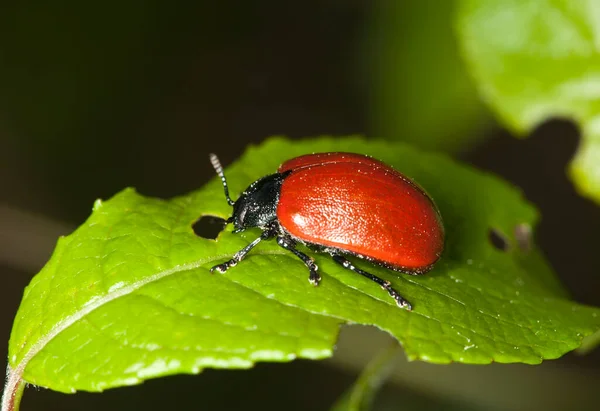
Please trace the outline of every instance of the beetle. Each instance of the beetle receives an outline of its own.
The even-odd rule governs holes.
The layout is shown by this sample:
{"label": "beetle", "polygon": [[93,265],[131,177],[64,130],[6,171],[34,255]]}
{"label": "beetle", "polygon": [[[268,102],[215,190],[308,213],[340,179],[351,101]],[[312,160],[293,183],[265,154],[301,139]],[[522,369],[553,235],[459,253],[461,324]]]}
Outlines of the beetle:
{"label": "beetle", "polygon": [[321,280],[315,260],[295,247],[301,244],[315,251],[328,253],[336,263],[377,283],[394,299],[398,306],[411,310],[412,305],[392,287],[391,283],[355,266],[346,256],[355,256],[398,272],[415,275],[423,274],[431,270],[444,250],[445,232],[440,212],[431,198],[422,188],[410,179],[386,164],[366,155],[340,152],[327,152],[300,156],[284,162],[275,173],[256,180],[235,201],[231,199],[223,169],[216,155],[210,154],[211,162],[222,183],[226,200],[234,209],[226,224],[233,224],[235,234],[253,227],[261,228],[262,234],[227,261],[211,268],[211,272],[217,271],[223,273],[243,260],[249,252],[263,240],[276,238],[277,244],[297,256],[308,267],[310,283],[316,286]]}

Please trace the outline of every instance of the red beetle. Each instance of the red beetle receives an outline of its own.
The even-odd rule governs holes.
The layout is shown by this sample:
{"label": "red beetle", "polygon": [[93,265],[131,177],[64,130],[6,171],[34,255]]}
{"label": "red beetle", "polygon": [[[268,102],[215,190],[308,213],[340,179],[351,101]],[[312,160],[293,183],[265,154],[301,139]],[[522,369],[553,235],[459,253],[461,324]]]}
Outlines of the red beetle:
{"label": "red beetle", "polygon": [[234,234],[255,226],[263,230],[262,235],[238,252],[228,261],[211,268],[222,273],[239,262],[262,240],[276,237],[278,245],[294,253],[309,269],[309,281],[316,286],[321,280],[317,266],[312,258],[295,248],[298,242],[316,251],[329,253],[335,262],[374,281],[387,291],[399,306],[412,309],[411,305],[386,281],[355,266],[343,255],[354,255],[393,270],[409,274],[422,274],[430,270],[439,258],[444,248],[444,229],[439,211],[427,193],[411,180],[389,166],[368,156],[350,153],[320,153],[297,157],[287,161],[280,166],[277,173],[266,176],[252,183],[235,202],[230,197],[222,167],[217,157],[212,153],[211,161],[222,182],[227,201],[234,209],[227,223],[234,223]]}

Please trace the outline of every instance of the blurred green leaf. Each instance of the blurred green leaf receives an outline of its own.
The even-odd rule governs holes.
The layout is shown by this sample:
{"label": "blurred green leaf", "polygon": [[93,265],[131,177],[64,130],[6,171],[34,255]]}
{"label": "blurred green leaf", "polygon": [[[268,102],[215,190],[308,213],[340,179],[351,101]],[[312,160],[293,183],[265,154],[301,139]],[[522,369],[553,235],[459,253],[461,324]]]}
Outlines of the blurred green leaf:
{"label": "blurred green leaf", "polygon": [[[233,197],[257,178],[274,171],[283,160],[305,153],[341,150],[372,154],[419,181],[435,199],[445,220],[448,247],[435,269],[425,276],[405,276],[362,262],[357,263],[391,282],[415,306],[412,312],[398,308],[383,290],[367,279],[339,267],[324,254],[315,255],[324,279],[319,287],[310,286],[305,265],[271,241],[262,243],[240,264],[223,275],[209,273],[209,267],[228,258],[259,235],[258,229],[234,235],[229,227],[216,241],[195,236],[191,226],[202,215],[228,216],[231,210],[225,201],[217,177],[197,192],[170,200],[143,197],[129,188],[106,202],[97,202],[90,218],[71,235],[60,239],[51,260],[27,287],[13,326],[9,347],[9,393],[21,380],[65,392],[80,390],[96,391],[117,386],[135,384],[149,378],[178,373],[199,373],[204,367],[249,368],[257,361],[287,361],[297,358],[320,359],[331,355],[341,323],[373,324],[398,338],[409,358],[438,363],[458,362],[486,364],[493,361],[534,363],[557,357],[579,346],[583,337],[600,329],[600,310],[570,302],[536,248],[521,252],[514,228],[536,224],[537,211],[523,199],[519,191],[499,179],[461,165],[441,155],[424,153],[404,144],[366,141],[360,138],[323,138],[295,143],[275,137],[260,146],[251,148],[227,172]],[[496,230],[507,241],[508,251],[497,250],[488,239],[490,229]]]}
{"label": "blurred green leaf", "polygon": [[393,360],[400,350],[399,344],[393,344],[371,360],[352,387],[341,398],[331,409],[331,411],[366,411],[370,409],[377,392],[386,381],[393,366]]}
{"label": "blurred green leaf", "polygon": [[480,99],[476,88],[458,52],[458,47],[452,24],[455,1],[422,0],[418,1],[375,2],[370,25],[370,31],[367,46],[368,61],[372,68],[373,89],[370,110],[372,134],[395,140],[409,142],[420,147],[438,150],[456,151],[463,150],[485,136],[484,129],[492,124],[491,116]]}
{"label": "blurred green leaf", "polygon": [[517,0],[498,1],[490,0],[461,0],[457,16],[456,26],[466,60],[483,96],[503,121],[517,133],[525,133],[551,117],[565,117],[573,119],[581,126],[582,140],[576,156],[570,166],[570,174],[581,194],[600,201],[600,62],[599,44],[600,10],[598,1],[548,0],[529,1]]}

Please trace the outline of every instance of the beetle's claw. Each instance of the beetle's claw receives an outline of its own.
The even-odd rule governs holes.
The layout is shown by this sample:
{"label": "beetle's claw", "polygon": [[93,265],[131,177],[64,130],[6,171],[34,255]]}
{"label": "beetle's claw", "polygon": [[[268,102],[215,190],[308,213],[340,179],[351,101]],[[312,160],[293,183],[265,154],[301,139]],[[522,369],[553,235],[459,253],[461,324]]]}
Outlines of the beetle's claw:
{"label": "beetle's claw", "polygon": [[398,298],[395,298],[396,302],[399,307],[404,308],[409,311],[412,311],[412,306],[409,302],[402,298],[403,297],[398,296]]}
{"label": "beetle's claw", "polygon": [[412,311],[412,305],[406,300],[397,292],[393,289],[388,289],[390,295],[396,302],[399,307],[407,309],[408,311]]}
{"label": "beetle's claw", "polygon": [[225,273],[230,266],[228,263],[221,263],[223,264],[216,265],[211,268],[210,271],[212,274],[215,270],[216,271],[222,274],[223,273]]}
{"label": "beetle's claw", "polygon": [[309,277],[309,281],[312,285],[317,286],[318,286],[321,280],[321,276],[315,271],[311,271]]}
{"label": "beetle's claw", "polygon": [[391,287],[391,283],[389,281],[385,281],[383,285],[382,286],[383,289],[387,290],[389,294],[396,302],[399,307],[407,309],[408,311],[412,311],[412,305],[399,294],[395,289]]}

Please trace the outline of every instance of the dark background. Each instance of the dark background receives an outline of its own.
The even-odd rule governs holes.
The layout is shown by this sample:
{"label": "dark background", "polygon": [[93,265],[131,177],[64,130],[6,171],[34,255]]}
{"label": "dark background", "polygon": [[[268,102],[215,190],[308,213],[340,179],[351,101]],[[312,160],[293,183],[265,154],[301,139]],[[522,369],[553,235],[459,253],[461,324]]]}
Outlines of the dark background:
{"label": "dark background", "polygon": [[[148,196],[170,197],[196,189],[214,175],[206,154],[216,151],[225,165],[237,158],[246,146],[278,133],[294,137],[355,134],[404,140],[432,149],[448,150],[466,162],[499,174],[523,189],[525,196],[540,208],[543,218],[535,237],[575,300],[587,304],[600,305],[597,250],[600,214],[596,205],[576,194],[564,171],[578,144],[578,129],[571,123],[555,120],[540,126],[526,141],[514,138],[495,124],[490,114],[476,100],[471,86],[456,91],[452,88],[467,81],[449,31],[451,7],[431,1],[400,2],[346,0],[279,1],[163,2],[156,1],[65,5],[2,2],[0,10],[0,352],[6,352],[10,329],[23,289],[50,254],[57,235],[67,233],[87,217],[96,198],[107,198],[128,185]],[[44,390],[27,389],[21,409],[164,409],[176,404],[179,409],[327,409],[353,381],[365,359],[378,350],[368,336],[343,333],[338,359],[325,362],[298,361],[288,364],[262,364],[249,371],[207,371],[198,376],[181,376],[149,381],[138,387],[111,390],[103,394],[64,395]],[[384,409],[450,409],[451,405],[476,409],[539,407],[557,409],[599,397],[584,388],[600,382],[600,355],[596,352],[583,358],[572,354],[537,367],[491,365],[486,367],[399,364],[400,376],[387,386],[379,404]],[[540,390],[542,384],[562,386],[564,391]],[[476,383],[480,395],[475,395],[467,385]],[[466,384],[451,384],[459,373]],[[561,391],[561,401],[551,400]],[[569,393],[579,399],[562,398]]]}

